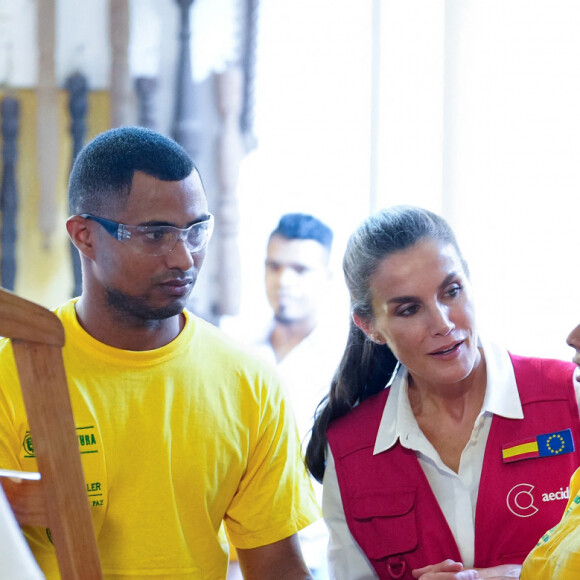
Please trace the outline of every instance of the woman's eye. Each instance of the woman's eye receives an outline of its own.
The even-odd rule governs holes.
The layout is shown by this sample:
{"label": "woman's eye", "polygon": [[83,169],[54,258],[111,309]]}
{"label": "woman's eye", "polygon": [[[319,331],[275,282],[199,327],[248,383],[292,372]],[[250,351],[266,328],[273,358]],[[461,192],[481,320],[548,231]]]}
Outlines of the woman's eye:
{"label": "woman's eye", "polygon": [[406,317],[410,316],[414,314],[418,311],[418,305],[414,304],[412,305],[406,305],[402,307],[397,310],[397,315],[399,316]]}
{"label": "woman's eye", "polygon": [[453,298],[458,296],[463,288],[458,284],[453,284],[447,291],[447,295]]}

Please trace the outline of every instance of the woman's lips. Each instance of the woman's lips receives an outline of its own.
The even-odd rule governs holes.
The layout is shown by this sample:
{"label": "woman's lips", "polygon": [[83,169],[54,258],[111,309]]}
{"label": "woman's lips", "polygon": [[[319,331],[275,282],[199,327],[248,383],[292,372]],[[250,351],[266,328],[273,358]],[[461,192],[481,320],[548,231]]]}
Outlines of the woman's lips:
{"label": "woman's lips", "polygon": [[465,340],[461,340],[448,345],[441,348],[433,351],[428,354],[434,357],[442,358],[455,355],[463,344]]}

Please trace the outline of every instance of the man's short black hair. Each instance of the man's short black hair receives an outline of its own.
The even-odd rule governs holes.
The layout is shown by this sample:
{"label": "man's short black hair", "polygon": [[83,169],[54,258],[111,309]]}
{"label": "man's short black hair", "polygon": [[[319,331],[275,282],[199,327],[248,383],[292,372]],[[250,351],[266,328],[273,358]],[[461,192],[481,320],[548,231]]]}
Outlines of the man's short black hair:
{"label": "man's short black hair", "polygon": [[128,197],[134,174],[137,170],[163,181],[180,181],[188,177],[196,167],[188,153],[175,141],[152,130],[141,127],[122,127],[109,130],[99,135],[83,147],[76,158],[70,175],[68,193],[70,214],[90,213],[101,215],[110,208],[118,208]]}
{"label": "man's short black hair", "polygon": [[314,240],[318,242],[330,252],[333,239],[333,231],[324,223],[312,215],[301,213],[289,213],[282,216],[277,226],[271,234],[270,238],[275,235],[291,240],[297,239],[302,240]]}

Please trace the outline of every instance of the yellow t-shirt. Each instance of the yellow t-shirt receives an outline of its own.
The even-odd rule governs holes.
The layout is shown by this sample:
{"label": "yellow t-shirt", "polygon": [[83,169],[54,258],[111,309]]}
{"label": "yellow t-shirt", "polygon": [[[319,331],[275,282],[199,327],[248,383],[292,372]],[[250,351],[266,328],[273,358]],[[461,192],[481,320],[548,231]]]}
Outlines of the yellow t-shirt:
{"label": "yellow t-shirt", "polygon": [[[223,520],[233,544],[241,548],[259,547],[288,537],[318,518],[320,514],[302,461],[296,428],[273,367],[256,360],[216,328],[188,313],[183,331],[173,342],[157,350],[140,352],[115,349],[96,341],[78,325],[73,300],[55,311],[65,326],[66,342],[63,352],[86,482],[105,577],[133,576],[151,579],[188,578],[218,579],[226,576],[228,557],[227,541],[220,529]],[[35,470],[34,446],[29,432],[9,342],[3,340],[0,349],[0,467]],[[59,578],[54,553],[45,529],[33,528],[25,531],[35,555],[48,578]]]}
{"label": "yellow t-shirt", "polygon": [[562,520],[553,528],[544,534],[536,546],[527,557],[524,563],[520,577],[521,580],[578,580],[580,576],[580,468],[574,472],[570,482],[569,501]]}

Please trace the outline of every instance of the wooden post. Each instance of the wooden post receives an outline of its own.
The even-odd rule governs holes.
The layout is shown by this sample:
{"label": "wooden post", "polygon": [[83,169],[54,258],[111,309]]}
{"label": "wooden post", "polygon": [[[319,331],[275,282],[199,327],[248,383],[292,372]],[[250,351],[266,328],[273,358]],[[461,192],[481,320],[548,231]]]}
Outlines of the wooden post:
{"label": "wooden post", "polygon": [[109,17],[111,52],[111,77],[110,81],[111,101],[111,127],[125,126],[132,124],[132,89],[131,85],[128,52],[129,42],[129,11],[128,0],[109,0]]}
{"label": "wooden post", "polygon": [[216,76],[217,104],[222,124],[217,146],[217,169],[219,184],[216,219],[220,234],[218,242],[219,259],[218,282],[217,286],[219,299],[217,309],[219,315],[234,315],[239,313],[240,301],[241,271],[238,242],[239,216],[237,194],[237,189],[239,170],[244,153],[244,147],[240,130],[240,115],[243,97],[243,76],[240,68],[232,65],[223,73]]}
{"label": "wooden post", "polygon": [[[76,157],[84,144],[86,133],[86,117],[88,105],[88,85],[86,77],[78,71],[67,78],[66,87],[69,92],[69,110],[71,118],[70,130],[73,145],[72,149],[71,168]],[[73,297],[80,296],[82,289],[82,271],[79,250],[69,241],[72,262],[74,285],[72,293]]]}
{"label": "wooden post", "polygon": [[3,145],[2,152],[2,178],[0,196],[0,207],[2,218],[2,226],[0,239],[1,247],[1,280],[4,287],[11,290],[15,288],[16,268],[17,215],[18,203],[16,176],[17,144],[19,104],[15,98],[8,96],[2,100],[1,107]]}
{"label": "wooden post", "polygon": [[157,77],[148,77],[142,76],[135,79],[135,85],[138,101],[138,125],[153,129],[157,128],[154,116],[155,104],[155,99],[157,88]]}
{"label": "wooden post", "polygon": [[59,150],[58,133],[58,104],[57,99],[58,91],[55,72],[56,18],[55,0],[44,0],[37,3],[38,65],[37,110],[36,130],[37,134],[37,157],[40,197],[38,212],[38,219],[39,227],[42,233],[45,247],[49,247],[52,241],[52,237],[57,227],[58,220],[56,191],[58,175],[58,154]]}
{"label": "wooden post", "polygon": [[191,57],[190,39],[191,35],[190,18],[190,10],[195,0],[176,0],[180,10],[179,55],[178,59],[176,97],[174,120],[172,132],[173,138],[196,160],[200,147],[199,138],[200,130],[196,115]]}
{"label": "wooden post", "polygon": [[254,127],[254,108],[255,70],[258,30],[258,16],[259,0],[245,0],[245,12],[243,21],[244,23],[241,61],[243,70],[244,81],[243,86],[243,98],[241,116],[240,120],[241,130],[244,136],[247,151],[256,147],[256,139],[253,131]]}

